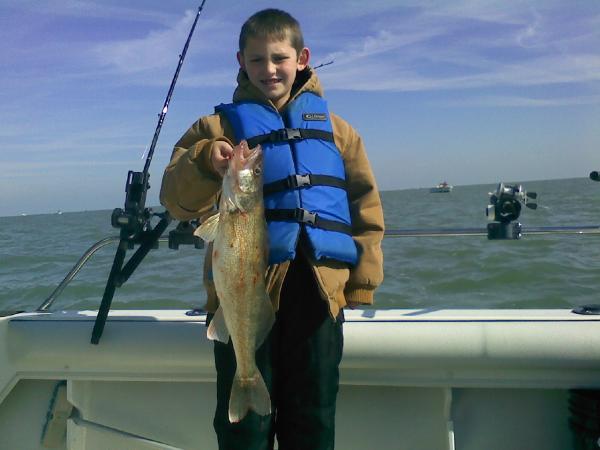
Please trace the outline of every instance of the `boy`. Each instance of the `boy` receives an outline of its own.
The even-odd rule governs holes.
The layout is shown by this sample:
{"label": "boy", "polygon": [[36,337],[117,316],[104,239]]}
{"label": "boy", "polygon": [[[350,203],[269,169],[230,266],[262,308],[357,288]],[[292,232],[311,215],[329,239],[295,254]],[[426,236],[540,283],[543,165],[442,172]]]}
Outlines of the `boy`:
{"label": "boy", "polygon": [[[216,114],[200,118],[177,143],[165,172],[161,192],[161,202],[178,219],[187,220],[205,215],[215,203],[233,146],[245,138],[251,147],[260,142],[264,152],[265,203],[269,237],[269,265],[266,275],[266,286],[277,316],[269,338],[257,352],[256,359],[271,395],[273,414],[262,417],[251,411],[240,423],[230,423],[228,417],[229,394],[235,369],[233,346],[215,342],[215,363],[217,371],[217,406],[214,422],[220,449],[271,450],[276,434],[280,450],[332,450],[334,446],[335,409],[343,342],[342,329],[343,307],[372,303],[374,290],[383,280],[381,244],[384,226],[380,199],[361,138],[345,121],[328,112],[318,78],[309,66],[310,50],[305,46],[298,22],[286,12],[268,9],[256,13],[245,22],[240,33],[238,59],[240,70],[232,104],[218,106]],[[218,304],[211,276],[211,250],[207,248],[204,277],[208,297],[206,309],[214,313]]]}

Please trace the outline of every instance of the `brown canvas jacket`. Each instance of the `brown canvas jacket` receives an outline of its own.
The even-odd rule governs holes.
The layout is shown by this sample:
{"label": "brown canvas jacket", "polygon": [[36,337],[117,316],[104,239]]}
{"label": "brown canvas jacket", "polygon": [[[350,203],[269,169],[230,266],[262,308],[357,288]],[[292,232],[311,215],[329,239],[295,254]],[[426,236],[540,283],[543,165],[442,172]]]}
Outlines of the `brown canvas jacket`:
{"label": "brown canvas jacket", "polygon": [[[347,305],[372,304],[374,291],[383,279],[383,259],[381,245],[384,229],[383,213],[379,194],[361,137],[346,121],[331,113],[335,144],[340,151],[345,165],[353,237],[358,245],[359,263],[350,269],[347,264],[331,260],[317,261],[307,255],[323,298],[328,302],[332,316],[336,317],[340,309]],[[160,201],[174,217],[180,220],[188,220],[205,216],[214,209],[221,186],[222,178],[213,168],[210,161],[212,146],[215,141],[223,140],[235,145],[232,128],[224,116],[215,114],[199,118],[175,145],[170,162],[165,170],[161,186]],[[268,292],[276,310],[278,306],[281,287],[290,262],[269,266],[266,276]],[[308,68],[298,74],[290,101],[303,92],[310,91],[322,96],[322,89],[318,78],[312,69]],[[251,100],[266,103],[271,103],[262,93],[249,82],[245,72],[239,71],[238,86],[234,93],[233,101]],[[218,304],[213,283],[209,275],[211,271],[211,245],[206,252],[204,271],[204,282],[208,296],[206,310],[214,312]]]}

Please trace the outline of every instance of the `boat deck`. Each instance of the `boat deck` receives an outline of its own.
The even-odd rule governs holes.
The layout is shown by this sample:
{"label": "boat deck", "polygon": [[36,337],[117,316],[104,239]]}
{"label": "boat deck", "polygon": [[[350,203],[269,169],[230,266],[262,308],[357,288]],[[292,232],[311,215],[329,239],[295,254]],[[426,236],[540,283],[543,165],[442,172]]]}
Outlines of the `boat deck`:
{"label": "boat deck", "polygon": [[[345,349],[337,416],[337,448],[347,450],[370,448],[420,450],[529,450],[533,449],[562,450],[572,449],[568,407],[569,389],[600,387],[600,317],[576,315],[566,310],[349,310],[345,327]],[[98,347],[88,343],[96,311],[26,313],[0,318],[0,449],[38,450],[44,448],[100,450],[113,449],[217,449],[211,422],[215,398],[212,344],[205,337],[204,316],[188,317],[184,311],[111,311],[103,337]]]}

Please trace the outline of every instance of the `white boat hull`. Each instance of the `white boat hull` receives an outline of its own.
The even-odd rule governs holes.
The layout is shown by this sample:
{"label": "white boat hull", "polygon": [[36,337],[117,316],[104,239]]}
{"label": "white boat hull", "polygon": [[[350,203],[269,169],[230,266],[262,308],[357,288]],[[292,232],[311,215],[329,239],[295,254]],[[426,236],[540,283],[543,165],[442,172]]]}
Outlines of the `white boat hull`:
{"label": "white boat hull", "polygon": [[[337,418],[336,448],[346,450],[370,448],[420,450],[529,450],[533,449],[564,450],[571,448],[567,401],[569,388],[600,388],[600,320],[593,316],[579,316],[567,310],[419,310],[363,311],[348,311],[345,327],[345,345]],[[48,314],[22,314],[0,319],[0,449],[41,450],[44,426],[46,443],[61,449],[105,450],[110,449],[217,449],[212,424],[215,395],[212,343],[205,338],[204,316],[188,317],[181,311],[112,311],[98,347],[89,343],[95,312],[59,312]],[[46,419],[54,406],[54,420]]]}
{"label": "white boat hull", "polygon": [[430,193],[448,193],[452,191],[453,187],[451,186],[447,186],[443,187],[436,187],[430,188]]}

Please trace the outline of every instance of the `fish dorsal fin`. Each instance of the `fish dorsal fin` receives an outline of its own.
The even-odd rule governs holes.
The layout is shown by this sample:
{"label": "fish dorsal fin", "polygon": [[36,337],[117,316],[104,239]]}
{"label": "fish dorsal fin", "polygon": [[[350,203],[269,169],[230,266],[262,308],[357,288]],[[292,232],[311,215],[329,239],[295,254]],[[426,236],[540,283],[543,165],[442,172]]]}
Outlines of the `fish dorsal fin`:
{"label": "fish dorsal fin", "polygon": [[194,235],[198,236],[208,243],[214,240],[216,236],[219,222],[220,214],[216,213],[207,219],[194,231]]}
{"label": "fish dorsal fin", "polygon": [[210,323],[207,331],[207,335],[208,339],[222,342],[226,344],[229,342],[230,336],[228,329],[226,325],[224,316],[223,311],[220,306],[215,313]]}

